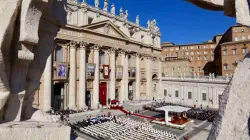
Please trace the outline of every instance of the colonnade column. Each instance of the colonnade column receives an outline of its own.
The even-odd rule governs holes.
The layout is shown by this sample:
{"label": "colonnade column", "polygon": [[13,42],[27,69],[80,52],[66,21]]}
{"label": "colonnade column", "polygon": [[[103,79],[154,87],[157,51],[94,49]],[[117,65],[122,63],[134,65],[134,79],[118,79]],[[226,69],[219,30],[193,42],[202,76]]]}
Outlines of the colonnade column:
{"label": "colonnade column", "polygon": [[146,85],[147,87],[147,91],[146,95],[151,98],[152,96],[152,58],[153,57],[149,56],[147,58],[146,75],[147,74],[146,78],[147,76],[147,81]]}
{"label": "colonnade column", "polygon": [[97,109],[99,104],[99,87],[100,89],[99,84],[100,72],[100,68],[99,64],[100,66],[99,62],[100,64],[99,59],[99,48],[102,46],[98,45],[94,45],[94,56],[95,70],[95,74],[94,72],[95,77],[93,83],[93,94],[92,98],[93,96],[92,102],[93,100],[92,104],[92,108]]}
{"label": "colonnade column", "polygon": [[70,65],[69,82],[69,109],[76,109],[76,48],[77,42],[73,41],[71,41],[70,44]]}
{"label": "colonnade column", "polygon": [[125,96],[124,100],[128,100],[128,84],[129,82],[128,77],[129,79],[128,70],[128,54],[125,53],[125,57],[124,62],[123,72],[124,78],[123,77],[124,81],[124,86],[125,84],[124,89],[124,98]]}
{"label": "colonnade column", "polygon": [[86,92],[86,48],[88,44],[89,43],[83,42],[81,42],[80,45],[80,64],[79,81],[79,109],[84,109],[86,106],[85,102]]}
{"label": "colonnade column", "polygon": [[110,77],[110,91],[109,89],[110,94],[110,98],[111,100],[115,99],[116,79],[116,63],[115,59],[116,55],[115,57],[116,53],[116,49],[115,48],[111,48],[110,51],[110,70],[111,68]]}
{"label": "colonnade column", "polygon": [[122,102],[124,101],[125,91],[125,86],[126,88],[125,84],[126,84],[125,80],[126,82],[125,77],[126,79],[125,74],[125,70],[124,72],[125,66],[125,51],[121,50],[123,51],[118,52],[120,53],[121,63],[123,66],[123,73],[121,83],[120,94],[119,98],[120,96],[119,101]]}
{"label": "colonnade column", "polygon": [[136,90],[135,99],[139,99],[140,97],[140,86],[141,88],[140,79],[140,54],[138,53],[136,53]]}
{"label": "colonnade column", "polygon": [[52,53],[48,58],[46,64],[46,66],[44,72],[44,89],[43,100],[44,98],[43,105],[43,110],[45,111],[49,111],[51,108],[51,101],[52,85]]}
{"label": "colonnade column", "polygon": [[159,96],[164,97],[164,92],[162,86],[162,62],[160,57],[158,60],[158,73],[159,81],[158,92]]}

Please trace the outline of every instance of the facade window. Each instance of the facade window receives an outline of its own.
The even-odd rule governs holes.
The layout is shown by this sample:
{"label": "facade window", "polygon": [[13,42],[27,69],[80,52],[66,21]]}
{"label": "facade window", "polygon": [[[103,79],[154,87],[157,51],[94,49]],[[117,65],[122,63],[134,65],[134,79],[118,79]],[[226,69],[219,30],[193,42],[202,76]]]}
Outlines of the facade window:
{"label": "facade window", "polygon": [[55,50],[56,55],[55,53],[56,57],[56,59],[55,57],[57,63],[58,62],[63,62],[63,48],[59,46],[57,46]]}
{"label": "facade window", "polygon": [[247,50],[248,49],[244,48],[242,50],[244,55],[245,53],[246,55]]}
{"label": "facade window", "polygon": [[213,61],[214,60],[214,56],[211,56],[211,60]]}
{"label": "facade window", "polygon": [[201,72],[201,67],[198,67],[198,72]]}
{"label": "facade window", "polygon": [[105,52],[102,52],[101,50],[100,54],[100,58],[99,56],[100,62],[101,65],[105,64]]}
{"label": "facade window", "polygon": [[180,50],[178,49],[180,48],[176,48],[176,51]]}
{"label": "facade window", "polygon": [[214,48],[214,45],[209,46],[212,48]]}
{"label": "facade window", "polygon": [[188,99],[192,99],[192,92],[188,92]]}
{"label": "facade window", "polygon": [[214,54],[213,50],[212,52],[211,50],[211,54]]}
{"label": "facade window", "polygon": [[246,36],[242,36],[242,40],[246,40]]}
{"label": "facade window", "polygon": [[166,58],[168,55],[169,54],[166,54]]}
{"label": "facade window", "polygon": [[238,32],[237,28],[235,31],[236,32]]}
{"label": "facade window", "polygon": [[198,49],[200,49],[200,46],[197,46]]}
{"label": "facade window", "polygon": [[144,35],[141,35],[141,41],[144,42]]}
{"label": "facade window", "polygon": [[235,41],[239,41],[238,37],[235,37]]}
{"label": "facade window", "polygon": [[227,50],[224,50],[223,53],[223,55],[227,55]]}
{"label": "facade window", "polygon": [[194,60],[194,56],[191,56],[190,60],[193,61]]}
{"label": "facade window", "polygon": [[170,51],[173,51],[173,48],[170,48]]}
{"label": "facade window", "polygon": [[228,70],[228,64],[224,64],[223,66],[224,70]]}
{"label": "facade window", "polygon": [[197,54],[200,54],[200,52],[197,52]]}
{"label": "facade window", "polygon": [[194,72],[194,67],[191,67],[191,72]]}
{"label": "facade window", "polygon": [[233,55],[236,55],[237,54],[237,50],[235,49],[233,49]]}
{"label": "facade window", "polygon": [[206,93],[202,93],[202,100],[205,101],[206,101]]}
{"label": "facade window", "polygon": [[186,55],[189,55],[189,52],[186,52]]}
{"label": "facade window", "polygon": [[191,56],[192,55],[195,53],[191,52]]}
{"label": "facade window", "polygon": [[205,57],[204,55],[204,60],[208,60],[206,55]]}
{"label": "facade window", "polygon": [[172,69],[172,72],[174,72],[174,66]]}
{"label": "facade window", "polygon": [[204,51],[204,54],[207,54],[207,51]]}
{"label": "facade window", "polygon": [[164,89],[164,96],[167,96],[167,90]]}
{"label": "facade window", "polygon": [[244,29],[242,29],[241,32],[244,32]]}
{"label": "facade window", "polygon": [[198,56],[198,60],[200,60],[200,56]]}
{"label": "facade window", "polygon": [[178,98],[179,96],[179,91],[175,91],[175,97]]}

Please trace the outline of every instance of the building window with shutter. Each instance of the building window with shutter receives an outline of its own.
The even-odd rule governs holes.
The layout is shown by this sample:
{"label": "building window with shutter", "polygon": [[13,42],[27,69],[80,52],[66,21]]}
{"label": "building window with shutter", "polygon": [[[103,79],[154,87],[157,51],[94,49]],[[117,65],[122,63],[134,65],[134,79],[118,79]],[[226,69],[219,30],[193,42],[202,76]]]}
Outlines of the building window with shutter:
{"label": "building window with shutter", "polygon": [[233,55],[236,55],[237,54],[237,50],[235,49],[233,49]]}
{"label": "building window with shutter", "polygon": [[228,64],[224,64],[223,66],[224,70],[228,70]]}

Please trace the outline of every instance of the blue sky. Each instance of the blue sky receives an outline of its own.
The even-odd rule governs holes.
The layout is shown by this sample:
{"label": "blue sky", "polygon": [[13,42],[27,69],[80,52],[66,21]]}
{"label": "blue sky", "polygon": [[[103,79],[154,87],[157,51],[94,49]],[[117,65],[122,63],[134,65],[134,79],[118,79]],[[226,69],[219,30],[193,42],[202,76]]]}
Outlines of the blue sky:
{"label": "blue sky", "polygon": [[[212,39],[214,35],[223,33],[231,26],[237,24],[234,18],[224,16],[222,12],[205,10],[195,6],[183,0],[109,0],[109,11],[112,3],[114,3],[116,7],[116,13],[119,14],[120,7],[122,7],[124,11],[128,9],[129,15],[129,21],[135,21],[137,15],[140,15],[140,24],[145,27],[148,19],[152,20],[156,19],[162,35],[161,42],[173,42],[176,44],[183,44],[200,43]],[[94,0],[86,0],[88,4],[94,5]],[[100,7],[103,8],[104,0],[100,0]]]}

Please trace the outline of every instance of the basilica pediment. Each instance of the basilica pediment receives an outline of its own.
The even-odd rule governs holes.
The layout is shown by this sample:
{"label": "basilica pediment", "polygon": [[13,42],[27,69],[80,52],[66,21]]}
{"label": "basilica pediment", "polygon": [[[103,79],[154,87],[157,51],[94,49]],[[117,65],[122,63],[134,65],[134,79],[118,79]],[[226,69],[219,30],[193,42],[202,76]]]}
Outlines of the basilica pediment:
{"label": "basilica pediment", "polygon": [[122,32],[118,27],[108,20],[104,21],[99,22],[84,26],[82,26],[83,29],[87,29],[92,31],[106,35],[107,35],[111,36],[125,39],[129,39],[127,35]]}

